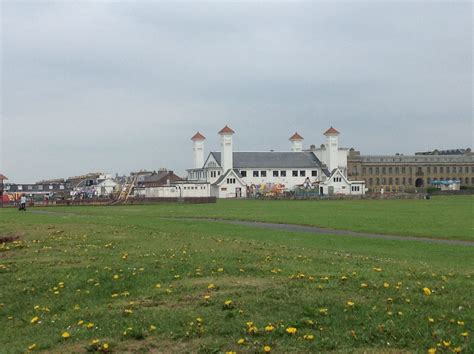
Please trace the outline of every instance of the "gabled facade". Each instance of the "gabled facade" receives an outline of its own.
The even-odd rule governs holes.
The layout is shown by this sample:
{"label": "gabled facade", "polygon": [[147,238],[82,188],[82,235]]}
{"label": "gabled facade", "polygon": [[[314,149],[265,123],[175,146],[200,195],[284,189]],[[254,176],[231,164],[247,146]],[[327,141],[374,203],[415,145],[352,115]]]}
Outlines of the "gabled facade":
{"label": "gabled facade", "polygon": [[[354,189],[346,177],[347,165],[347,149],[338,149],[338,138],[339,132],[332,127],[325,132],[327,142],[322,149],[303,150],[303,137],[296,132],[289,138],[291,145],[291,151],[277,152],[273,151],[261,152],[234,152],[232,138],[235,132],[226,125],[219,133],[221,146],[221,151],[210,152],[204,160],[204,136],[198,132],[192,137],[195,167],[188,170],[188,181],[209,183],[211,187],[211,195],[221,198],[246,197],[252,191],[259,190],[261,186],[278,186],[279,190],[291,191],[297,188],[319,188],[320,184],[324,182],[324,188],[320,190],[326,194],[331,194],[335,191],[346,194],[358,194],[353,192],[365,193],[365,188],[359,186]],[[340,186],[338,181],[331,189],[327,188],[333,183],[331,177],[336,171],[344,176],[345,186]],[[205,161],[200,167],[195,161]]]}

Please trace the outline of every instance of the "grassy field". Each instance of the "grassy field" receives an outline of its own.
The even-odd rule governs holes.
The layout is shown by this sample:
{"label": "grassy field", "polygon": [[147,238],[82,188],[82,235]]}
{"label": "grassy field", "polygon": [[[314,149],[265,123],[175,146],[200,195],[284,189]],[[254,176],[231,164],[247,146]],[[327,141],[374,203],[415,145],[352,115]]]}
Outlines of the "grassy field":
{"label": "grassy field", "polygon": [[[51,212],[66,211],[71,214],[45,214],[21,213],[13,209],[0,210],[1,234],[18,235],[21,240],[0,246],[0,353],[23,353],[30,349],[57,352],[113,351],[200,352],[300,352],[426,352],[433,348],[439,353],[458,351],[474,352],[472,333],[474,318],[473,301],[474,252],[473,247],[368,239],[267,230],[195,220],[168,220],[158,216],[198,216],[290,222],[366,231],[472,240],[470,198],[440,198],[428,201],[354,202],[354,209],[340,225],[336,223],[334,213],[341,215],[352,208],[350,202],[324,202],[330,213],[318,203],[294,202],[222,202],[212,205],[165,205],[122,207],[48,208]],[[406,224],[386,223],[390,212],[393,218]],[[370,221],[370,226],[359,225],[359,216]]]}
{"label": "grassy field", "polygon": [[[150,217],[202,217],[260,221],[318,226],[331,229],[339,229],[384,234],[417,236],[448,239],[470,240],[474,242],[474,196],[464,196],[446,197],[435,197],[430,200],[378,200],[298,201],[220,200],[215,204],[192,205],[180,204],[169,204],[126,207],[122,210],[107,208],[91,211],[90,207],[73,209],[75,213],[92,213],[96,215],[139,214]],[[63,211],[71,211],[67,207]]]}

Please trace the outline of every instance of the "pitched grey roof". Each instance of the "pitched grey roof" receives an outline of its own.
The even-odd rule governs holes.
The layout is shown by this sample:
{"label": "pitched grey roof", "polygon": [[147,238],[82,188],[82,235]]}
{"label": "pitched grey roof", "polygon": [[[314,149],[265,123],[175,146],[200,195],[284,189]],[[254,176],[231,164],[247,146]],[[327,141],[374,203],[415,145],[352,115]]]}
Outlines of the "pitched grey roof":
{"label": "pitched grey roof", "polygon": [[[311,152],[233,152],[233,167],[238,169],[247,168],[312,168],[321,167],[321,161]],[[218,164],[221,165],[221,152],[211,152]]]}
{"label": "pitched grey roof", "polygon": [[[217,179],[213,184],[213,185],[217,185],[221,183],[227,176],[230,172],[232,170],[228,170]],[[242,178],[241,174],[240,173],[237,169],[232,169],[236,175],[240,178]]]}

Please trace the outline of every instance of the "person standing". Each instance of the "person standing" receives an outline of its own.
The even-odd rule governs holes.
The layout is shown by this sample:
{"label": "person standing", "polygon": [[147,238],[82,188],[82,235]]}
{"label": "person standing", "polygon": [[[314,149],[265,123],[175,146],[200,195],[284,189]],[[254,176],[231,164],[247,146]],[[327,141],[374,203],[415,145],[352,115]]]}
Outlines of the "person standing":
{"label": "person standing", "polygon": [[24,194],[22,194],[20,200],[20,210],[26,211],[26,195]]}

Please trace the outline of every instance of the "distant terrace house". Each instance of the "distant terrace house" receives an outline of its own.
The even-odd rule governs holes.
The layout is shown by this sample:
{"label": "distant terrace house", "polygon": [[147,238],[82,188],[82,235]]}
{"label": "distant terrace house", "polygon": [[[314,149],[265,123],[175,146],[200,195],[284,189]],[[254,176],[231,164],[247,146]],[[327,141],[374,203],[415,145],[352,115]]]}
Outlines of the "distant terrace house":
{"label": "distant terrace house", "polygon": [[297,132],[290,137],[291,145],[291,151],[279,152],[272,151],[260,152],[234,152],[232,138],[234,131],[226,125],[219,133],[221,148],[221,152],[210,152],[204,161],[204,136],[198,132],[192,137],[194,158],[194,168],[188,170],[188,188],[194,188],[204,185],[209,188],[196,190],[204,196],[214,196],[218,198],[235,198],[246,197],[263,186],[277,185],[286,190],[292,190],[296,188],[307,188],[316,189],[319,194],[330,194],[360,195],[365,193],[365,186],[363,181],[349,181],[346,176],[347,164],[347,149],[340,149],[338,145],[338,138],[339,132],[332,127],[324,133],[328,141],[318,151],[303,151],[303,138]]}
{"label": "distant terrace house", "polygon": [[9,202],[13,202],[18,200],[23,193],[31,200],[35,202],[43,202],[53,197],[56,198],[62,198],[66,197],[69,193],[70,187],[65,183],[48,183],[39,182],[32,184],[17,184],[11,183],[5,184],[4,189],[4,194],[8,197],[8,201],[6,201],[7,197],[2,200]]}
{"label": "distant terrace house", "polygon": [[138,180],[134,190],[135,197],[158,198],[171,198],[180,197],[180,192],[176,184],[183,179],[172,172],[165,169],[160,170],[143,176]]}

